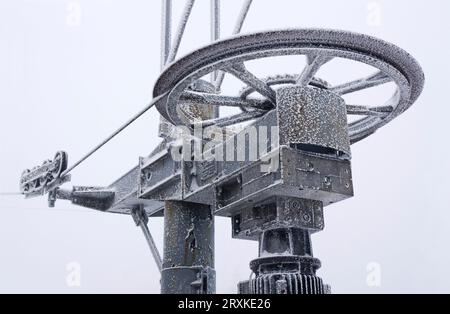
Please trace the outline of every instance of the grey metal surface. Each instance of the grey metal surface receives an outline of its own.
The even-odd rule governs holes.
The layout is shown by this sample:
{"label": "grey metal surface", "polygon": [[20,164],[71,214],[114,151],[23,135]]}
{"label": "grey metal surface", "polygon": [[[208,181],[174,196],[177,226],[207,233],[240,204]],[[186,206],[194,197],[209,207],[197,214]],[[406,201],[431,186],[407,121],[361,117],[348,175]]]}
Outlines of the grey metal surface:
{"label": "grey metal surface", "polygon": [[[139,166],[128,173],[104,190],[113,191],[113,200],[109,209],[103,205],[102,209],[109,212],[129,214],[131,209],[141,205],[150,216],[162,214],[164,200],[186,201],[214,206],[216,214],[230,217],[247,206],[248,202],[259,203],[273,196],[298,197],[323,201],[325,206],[353,196],[350,162],[332,156],[303,152],[296,147],[290,147],[291,143],[283,143],[288,146],[279,147],[277,142],[271,143],[266,155],[257,154],[255,161],[248,160],[251,154],[251,146],[247,138],[243,143],[247,129],[231,137],[222,145],[215,147],[216,150],[223,150],[227,147],[232,147],[236,154],[230,162],[210,161],[178,162],[172,159],[171,152],[174,144],[163,142],[149,158],[142,158]],[[264,128],[270,130],[272,126],[278,126],[283,129],[278,120],[277,108],[252,125],[257,130]],[[279,162],[279,166],[270,173],[261,172],[261,166],[268,160]],[[269,138],[281,138],[283,134],[272,134],[268,133]],[[89,207],[92,203],[79,200],[79,204]],[[246,158],[238,161],[238,152]],[[246,151],[241,151],[240,145],[244,146]]]}
{"label": "grey metal surface", "polygon": [[263,275],[255,279],[239,283],[238,288],[238,294],[276,294],[283,295],[281,294],[304,295],[322,295],[331,294],[329,286],[325,285],[322,279],[316,276],[302,275],[298,273],[288,273],[284,274],[273,274]]}
{"label": "grey metal surface", "polygon": [[[278,142],[268,143],[269,148],[266,153],[256,152],[255,160],[249,159],[253,155],[249,140],[246,136],[247,129],[227,139],[224,144],[213,147],[217,151],[224,151],[231,146],[230,151],[234,152],[233,161],[222,162],[214,160],[191,161],[173,161],[170,154],[171,148],[167,148],[159,154],[147,159],[142,159],[141,166],[139,197],[143,199],[158,201],[165,200],[181,200],[214,206],[216,214],[230,217],[236,212],[247,206],[250,202],[255,204],[273,196],[297,197],[323,201],[325,206],[353,196],[353,187],[350,162],[335,155],[309,153],[290,146],[279,146]],[[252,125],[256,130],[269,129],[278,125],[276,109]],[[275,163],[273,171],[261,172],[262,166],[269,161]],[[280,134],[268,134],[270,138],[279,138]]]}
{"label": "grey metal surface", "polygon": [[[165,55],[165,47],[169,44],[169,51],[164,66],[173,62],[176,58],[179,49],[196,0],[187,0],[174,38],[174,42],[170,44],[163,42],[162,49],[162,54]],[[191,112],[190,118],[194,120],[204,120],[211,119],[218,115],[217,107],[211,107],[197,106],[191,103],[187,106]],[[216,41],[220,35],[220,0],[211,0],[211,41]],[[177,136],[173,126],[163,117],[160,118],[159,134],[161,137],[174,140]],[[168,16],[170,8],[166,2],[163,6],[164,17],[163,20],[165,32],[171,31],[171,22]],[[209,92],[213,93],[215,90],[214,85],[211,84],[212,88],[202,86],[206,84],[201,84],[199,91],[204,92]],[[217,71],[212,74],[212,81],[214,81],[217,75]],[[194,85],[200,85],[197,81]],[[169,34],[169,41],[171,37]],[[168,40],[166,36],[166,41]]]}
{"label": "grey metal surface", "polygon": [[61,177],[65,177],[72,171],[80,165],[89,158],[103,147],[119,134],[135,122],[152,108],[153,108],[159,98],[155,98],[146,106],[139,112],[126,122],[103,141],[97,145],[79,160],[73,164],[66,170],[61,174]]}
{"label": "grey metal surface", "polygon": [[276,196],[268,199],[264,202],[260,204],[255,204],[240,211],[240,213],[232,217],[232,221],[233,237],[237,239],[250,240],[258,241],[261,235],[265,230],[293,227],[308,230],[312,233],[322,231],[325,226],[324,221],[323,202],[291,197],[280,197]]}
{"label": "grey metal surface", "polygon": [[[241,33],[243,26],[251,7],[253,2],[253,0],[245,0],[237,19],[235,25],[232,35],[236,35],[240,33]],[[216,90],[219,91],[221,88],[225,76],[225,72],[224,71],[220,71],[214,83],[215,83]]]}
{"label": "grey metal surface", "polygon": [[215,118],[217,106],[215,106],[214,102],[211,102],[211,105],[206,105],[206,106],[202,103],[197,103],[194,95],[200,95],[207,94],[213,97],[215,93],[215,89],[213,84],[204,80],[199,80],[191,85],[188,92],[194,97],[184,98],[186,99],[180,99],[180,107],[183,111],[187,118],[186,123],[189,123],[189,121],[197,121],[201,124],[201,121],[210,120]]}
{"label": "grey metal surface", "polygon": [[[256,100],[250,96],[257,92],[252,86],[247,86],[239,92],[240,104],[235,98],[230,96],[232,103],[224,104],[223,106],[241,106],[242,111],[248,111],[253,103],[255,108],[264,108],[264,110],[274,109],[269,105],[267,100]],[[392,107],[388,106],[376,107],[346,104],[347,115],[359,115],[384,117],[392,111]],[[291,74],[279,74],[281,75],[271,76],[263,79],[269,87],[273,87],[276,91],[280,86],[295,85],[299,75]],[[327,90],[332,87],[329,83],[319,78],[315,77],[309,82],[309,86]],[[222,100],[228,100],[224,95],[219,97],[213,97],[218,106],[222,106],[220,102]],[[211,100],[207,99],[209,95],[204,95],[203,101],[198,100],[198,103],[206,104]],[[200,98],[200,95],[195,95],[196,100]],[[246,103],[241,100],[246,99]],[[183,94],[182,99],[186,96]],[[267,109],[263,107],[267,105]]]}
{"label": "grey metal surface", "polygon": [[[172,0],[162,0],[161,17],[161,48],[160,46],[161,54],[161,71],[165,68],[168,62],[169,55],[171,51],[172,43],[172,24],[173,4]],[[167,120],[160,116],[159,129],[158,135],[163,138],[170,138],[170,134],[172,133],[172,128],[170,124]]]}
{"label": "grey metal surface", "polygon": [[[294,74],[282,74],[274,76],[270,76],[263,79],[267,85],[277,90],[277,85],[281,86],[286,85],[295,85],[297,81],[298,75]],[[327,89],[332,86],[326,81],[316,77],[313,77],[307,86],[317,87],[323,89]],[[245,86],[239,93],[239,97],[246,99],[252,99],[248,97],[256,92],[256,89],[250,86]]]}
{"label": "grey metal surface", "polygon": [[[211,42],[214,42],[220,39],[221,33],[221,1],[219,0],[210,0],[211,2],[211,20],[210,24],[211,30],[210,32]],[[211,83],[214,83],[217,78],[218,74],[218,72],[214,72],[211,76]]]}
{"label": "grey metal surface", "polygon": [[326,289],[321,278],[316,276],[316,272],[321,266],[320,261],[313,256],[310,231],[298,228],[287,227],[283,228],[265,229],[262,233],[259,240],[259,257],[249,264],[256,278],[240,283],[238,287],[239,292],[246,294],[326,294]]}
{"label": "grey metal surface", "polygon": [[181,44],[182,39],[194,5],[195,4],[195,0],[186,0],[185,8],[184,8],[178,27],[177,31],[174,37],[174,40],[171,46],[170,52],[167,59],[167,64],[168,64],[174,61],[176,57]]}
{"label": "grey metal surface", "polygon": [[50,194],[50,197],[54,198],[53,203],[57,200],[67,200],[72,202],[72,204],[100,211],[106,211],[111,208],[113,204],[115,196],[115,191],[111,189],[99,187],[75,186],[70,190],[56,189],[54,195]]}
{"label": "grey metal surface", "polygon": [[[181,200],[214,206],[218,215],[231,216],[250,202],[259,203],[272,196],[286,196],[307,198],[324,201],[325,206],[353,196],[350,162],[336,157],[305,152],[286,146],[278,147],[278,143],[272,143],[266,155],[257,155],[255,161],[248,160],[251,154],[250,143],[238,140],[245,138],[245,130],[228,139],[223,145],[214,148],[218,150],[231,146],[236,153],[233,161],[225,162],[211,161],[178,162],[173,160],[171,155],[172,145],[164,143],[150,157],[141,159],[140,165],[105,189],[114,191],[114,199],[110,207],[106,211],[111,212],[129,214],[132,207],[143,206],[149,216],[162,213],[164,200]],[[271,126],[278,126],[276,109],[254,124],[256,130],[265,127],[270,130]],[[268,160],[275,160],[277,167],[272,173],[261,172],[261,165]],[[239,155],[246,156],[242,161],[238,161],[239,144],[246,148]],[[219,193],[224,189],[227,193]]]}
{"label": "grey metal surface", "polygon": [[172,29],[172,0],[162,0],[161,19],[161,71],[166,66],[169,54],[171,49]]}
{"label": "grey metal surface", "polygon": [[23,172],[20,179],[20,192],[28,198],[42,195],[69,181],[71,179],[62,175],[67,168],[68,161],[68,157],[65,152],[59,151],[55,156],[53,160],[47,160],[42,163],[42,165],[35,167],[30,170],[28,169]]}
{"label": "grey metal surface", "polygon": [[214,249],[214,216],[210,206],[183,202],[178,202],[168,201],[165,206],[164,221],[164,246],[162,279],[161,281],[163,293],[203,293],[207,294],[215,292]]}
{"label": "grey metal surface", "polygon": [[177,266],[201,266],[214,268],[214,216],[210,206],[184,202],[166,201],[164,221],[166,237],[165,235],[163,262],[163,268],[169,268]]}

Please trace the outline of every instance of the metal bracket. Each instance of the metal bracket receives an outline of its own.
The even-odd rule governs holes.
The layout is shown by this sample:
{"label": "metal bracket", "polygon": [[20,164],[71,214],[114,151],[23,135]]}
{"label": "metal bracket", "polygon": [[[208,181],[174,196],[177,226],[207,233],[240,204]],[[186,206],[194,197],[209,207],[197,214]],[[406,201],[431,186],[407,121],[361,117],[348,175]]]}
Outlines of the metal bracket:
{"label": "metal bracket", "polygon": [[20,192],[27,198],[29,198],[41,196],[54,190],[60,186],[70,181],[71,177],[68,175],[63,175],[63,172],[67,169],[68,159],[67,153],[61,151],[55,154],[54,160],[46,160],[39,166],[37,166],[30,170],[28,169],[23,172],[20,181]]}
{"label": "metal bracket", "polygon": [[149,246],[154,259],[160,272],[162,271],[162,261],[161,256],[158,250],[150,231],[148,227],[148,223],[149,219],[145,211],[142,207],[138,207],[131,210],[131,215],[137,227],[141,227],[143,232]]}

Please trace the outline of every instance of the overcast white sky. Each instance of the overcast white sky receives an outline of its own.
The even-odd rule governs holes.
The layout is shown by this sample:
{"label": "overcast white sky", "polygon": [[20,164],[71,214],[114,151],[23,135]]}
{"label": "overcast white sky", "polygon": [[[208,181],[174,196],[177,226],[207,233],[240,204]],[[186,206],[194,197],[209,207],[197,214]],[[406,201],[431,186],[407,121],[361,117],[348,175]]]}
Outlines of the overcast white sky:
{"label": "overcast white sky", "polygon": [[[315,254],[324,263],[320,274],[336,293],[449,292],[450,256],[448,243],[450,216],[448,201],[445,196],[450,188],[449,136],[448,75],[450,68],[448,54],[450,43],[448,38],[450,2],[446,0],[425,1],[419,0],[374,1],[358,0],[334,1],[256,0],[243,30],[247,32],[274,28],[313,27],[345,29],[373,35],[394,43],[410,52],[423,66],[427,79],[424,93],[412,109],[373,136],[353,147],[355,198],[326,208],[326,231],[313,236]],[[17,191],[20,171],[53,156],[57,150],[66,150],[73,162],[149,102],[153,85],[159,74],[160,1],[136,0],[0,0],[0,193]],[[121,293],[159,293],[159,276],[143,237],[130,217],[97,213],[59,202],[54,210],[46,209],[46,199],[25,200],[12,196],[0,196],[0,292]],[[153,110],[72,174],[75,185],[106,185],[138,163],[138,157],[147,155],[157,144],[157,112]],[[218,293],[235,293],[237,281],[248,279],[249,274],[248,262],[257,256],[256,243],[232,240],[230,222],[226,219],[217,219],[216,254]],[[209,0],[198,0],[181,49],[184,54],[208,42]],[[223,34],[229,35],[242,0],[223,1]],[[81,287],[67,286],[67,267],[72,262],[81,266]],[[367,283],[367,266],[374,263],[381,267],[381,287],[370,287]],[[289,72],[298,67],[284,60],[278,65],[260,67],[255,70],[272,74]],[[348,72],[331,67],[323,75],[332,82],[339,82]],[[162,240],[162,220],[157,218],[150,223],[159,244]],[[177,0],[175,16],[179,15],[184,1]],[[375,101],[379,94],[359,97]],[[73,18],[79,8],[80,18]]]}

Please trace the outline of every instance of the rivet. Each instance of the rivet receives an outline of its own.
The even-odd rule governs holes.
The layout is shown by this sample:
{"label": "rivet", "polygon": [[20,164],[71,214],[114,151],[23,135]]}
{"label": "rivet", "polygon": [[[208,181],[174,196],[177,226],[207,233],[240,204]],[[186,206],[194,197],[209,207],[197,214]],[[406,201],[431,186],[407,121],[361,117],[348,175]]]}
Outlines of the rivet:
{"label": "rivet", "polygon": [[310,222],[311,220],[311,216],[308,214],[304,214],[303,216],[303,220],[306,222]]}

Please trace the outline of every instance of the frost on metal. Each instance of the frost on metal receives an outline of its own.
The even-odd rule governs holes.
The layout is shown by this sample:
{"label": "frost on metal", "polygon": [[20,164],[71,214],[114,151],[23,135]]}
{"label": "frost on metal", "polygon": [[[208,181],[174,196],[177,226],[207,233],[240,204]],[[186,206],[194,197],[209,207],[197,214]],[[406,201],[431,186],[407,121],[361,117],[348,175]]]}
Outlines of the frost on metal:
{"label": "frost on metal", "polygon": [[348,135],[347,117],[347,113],[344,99],[332,92],[311,87],[292,86],[279,89],[277,93],[278,122],[280,127],[280,140],[281,144],[295,144],[300,149],[312,150],[318,152],[326,153],[332,152],[340,156],[344,156],[350,159],[350,143]]}
{"label": "frost on metal", "polygon": [[[353,197],[350,145],[366,138],[407,110],[418,98],[424,86],[424,73],[412,56],[398,47],[373,37],[350,32],[320,29],[294,29],[263,32],[238,36],[212,43],[180,59],[175,60],[195,1],[188,0],[173,42],[171,34],[171,0],[163,0],[162,62],[164,70],[154,86],[153,102],[80,161],[67,170],[65,154],[27,172],[21,178],[21,191],[29,197],[48,193],[51,206],[58,200],[68,200],[77,205],[112,213],[130,214],[142,229],[162,275],[162,293],[215,293],[214,246],[214,216],[230,217],[233,238],[259,241],[259,256],[250,263],[252,278],[239,284],[239,293],[276,294],[328,294],[331,290],[316,273],[322,263],[313,255],[311,235],[325,228],[324,207]],[[141,158],[137,166],[107,187],[76,187],[68,191],[59,187],[69,179],[68,173],[152,107],[156,107],[163,118],[161,129],[164,140],[148,157]],[[340,58],[372,66],[374,74],[339,85],[328,84],[325,77],[319,77],[320,68]],[[246,67],[246,62],[279,56],[304,56],[307,64],[296,73],[259,77]],[[343,96],[389,83],[395,86],[395,92],[385,102],[368,106],[346,103]],[[193,157],[194,151],[181,145],[189,140],[209,152],[231,147],[232,159],[199,158],[175,159],[172,153],[177,151],[184,156]],[[148,217],[164,216],[164,252],[161,258],[147,226]],[[217,134],[227,133],[224,143],[211,145],[211,140],[197,137],[195,127],[215,127]],[[220,1],[214,0],[211,4],[211,39],[219,39]],[[232,76],[246,86],[228,95],[220,89],[225,76]],[[234,32],[240,32],[252,1],[246,1],[238,18]],[[258,138],[267,135],[253,160],[251,134],[253,130]],[[227,116],[219,116],[219,107],[237,107],[237,113]],[[186,139],[174,128],[181,126],[188,130]],[[226,133],[228,128],[240,125],[240,131]],[[244,156],[241,161],[233,157],[240,154]],[[293,69],[300,68],[298,64],[293,64]],[[357,117],[351,123],[349,116]]]}

